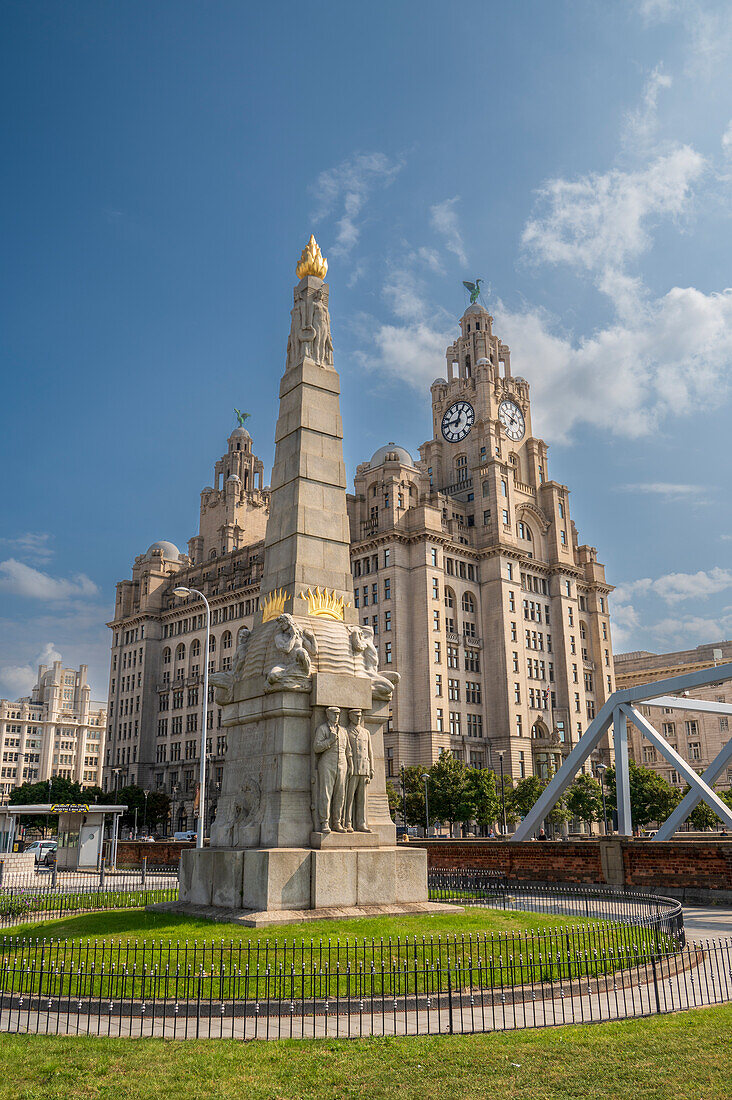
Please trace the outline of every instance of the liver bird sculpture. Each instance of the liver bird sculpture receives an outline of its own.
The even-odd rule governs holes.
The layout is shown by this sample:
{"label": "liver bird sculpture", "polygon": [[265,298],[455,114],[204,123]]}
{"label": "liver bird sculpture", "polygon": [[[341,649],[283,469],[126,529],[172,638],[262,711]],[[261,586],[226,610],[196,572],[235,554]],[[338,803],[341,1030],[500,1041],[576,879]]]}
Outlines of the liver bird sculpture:
{"label": "liver bird sculpture", "polygon": [[474,304],[478,299],[480,295],[480,287],[483,280],[480,278],[476,278],[475,283],[463,281],[463,286],[470,292],[470,304]]}
{"label": "liver bird sculpture", "polygon": [[236,408],[234,408],[234,412],[237,419],[238,425],[239,427],[243,427],[245,422],[250,416],[251,414],[243,412]]}

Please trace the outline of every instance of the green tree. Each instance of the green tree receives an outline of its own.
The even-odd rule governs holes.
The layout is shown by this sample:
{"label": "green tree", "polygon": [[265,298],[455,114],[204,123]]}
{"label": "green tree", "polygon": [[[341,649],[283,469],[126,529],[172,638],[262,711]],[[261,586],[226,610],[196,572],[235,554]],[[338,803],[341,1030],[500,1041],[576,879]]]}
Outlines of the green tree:
{"label": "green tree", "polygon": [[465,764],[448,752],[443,752],[429,770],[429,803],[431,819],[449,823],[451,828],[457,822],[465,823],[469,820],[473,811]]}
{"label": "green tree", "polygon": [[478,769],[470,767],[467,771],[467,778],[468,796],[472,809],[471,816],[481,828],[490,828],[496,823],[500,815],[500,800],[496,784],[496,778],[495,773],[487,769]]}
{"label": "green tree", "polygon": [[[517,818],[524,818],[546,787],[549,781],[534,775],[518,780],[511,794],[511,807]],[[561,797],[546,817],[546,821],[557,827],[566,822],[570,816],[564,797]]]}
{"label": "green tree", "polygon": [[397,824],[402,824],[402,798],[400,792],[396,789],[391,781],[387,779],[386,788],[389,810],[392,821]]}
{"label": "green tree", "polygon": [[577,776],[567,792],[565,800],[567,809],[571,817],[578,818],[589,825],[594,821],[602,820],[602,795],[600,783],[590,775],[582,773]]}
{"label": "green tree", "polygon": [[[425,797],[423,776],[428,772],[423,766],[405,766],[403,770],[403,779],[406,796],[406,817],[407,825],[416,826],[425,826]],[[399,779],[394,781],[398,791],[399,803],[395,819],[399,824],[403,824],[402,785],[402,774]]]}
{"label": "green tree", "polygon": [[[659,824],[664,821],[678,804],[681,798],[681,792],[670,784],[660,775],[651,769],[637,765],[631,760],[629,764],[629,779],[631,810],[634,826],[644,827],[654,823]],[[609,810],[616,807],[616,779],[614,767],[609,767],[605,774],[606,790]]]}
{"label": "green tree", "polygon": [[538,776],[528,776],[518,780],[510,795],[510,805],[518,819],[526,816],[543,791],[545,784]]}

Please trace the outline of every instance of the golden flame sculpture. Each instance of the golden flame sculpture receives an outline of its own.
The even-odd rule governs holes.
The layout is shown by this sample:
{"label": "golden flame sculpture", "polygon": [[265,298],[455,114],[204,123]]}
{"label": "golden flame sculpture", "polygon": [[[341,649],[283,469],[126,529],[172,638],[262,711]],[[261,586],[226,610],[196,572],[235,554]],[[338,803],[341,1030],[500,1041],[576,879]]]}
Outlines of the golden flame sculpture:
{"label": "golden flame sculpture", "polygon": [[265,623],[276,618],[284,612],[285,603],[288,597],[287,592],[281,588],[273,591],[267,595],[262,604],[262,622]]}
{"label": "golden flame sculpture", "polygon": [[296,274],[299,279],[309,276],[314,276],[321,279],[325,278],[328,268],[328,262],[322,255],[321,251],[312,233],[305,249],[303,249],[300,260],[296,266]]}
{"label": "golden flame sculpture", "polygon": [[345,598],[337,596],[333,591],[316,587],[314,594],[310,588],[303,594],[308,604],[308,614],[315,617],[331,619],[337,621],[344,621],[345,615],[345,607],[350,605],[345,603]]}

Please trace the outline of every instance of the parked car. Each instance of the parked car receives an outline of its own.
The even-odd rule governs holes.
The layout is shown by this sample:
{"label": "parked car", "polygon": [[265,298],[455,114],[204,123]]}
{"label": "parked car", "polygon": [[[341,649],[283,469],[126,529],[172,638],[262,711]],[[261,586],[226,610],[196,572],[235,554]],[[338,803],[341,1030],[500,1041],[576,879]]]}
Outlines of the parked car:
{"label": "parked car", "polygon": [[40,864],[47,866],[55,862],[57,847],[57,842],[52,840],[41,840],[34,841],[24,850],[28,853],[32,852],[35,857],[36,866]]}
{"label": "parked car", "polygon": [[195,831],[180,831],[174,833],[173,839],[176,841],[192,842],[196,840],[197,835]]}

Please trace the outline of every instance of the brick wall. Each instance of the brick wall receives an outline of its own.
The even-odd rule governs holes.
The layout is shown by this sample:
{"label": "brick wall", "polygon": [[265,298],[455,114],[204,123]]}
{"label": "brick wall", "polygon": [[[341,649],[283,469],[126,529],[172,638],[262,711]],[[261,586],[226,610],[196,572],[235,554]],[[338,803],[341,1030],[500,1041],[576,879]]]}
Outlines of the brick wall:
{"label": "brick wall", "polygon": [[142,858],[146,857],[148,866],[152,867],[159,866],[178,866],[181,849],[195,847],[195,843],[167,841],[151,843],[119,840],[117,854],[117,866],[142,866]]}
{"label": "brick wall", "polygon": [[483,868],[502,872],[507,878],[517,881],[612,884],[651,890],[669,890],[732,891],[732,839],[685,841],[657,843],[608,838],[578,842],[534,842],[518,843],[484,840],[411,841],[428,850],[428,867],[438,869],[463,868]]}

